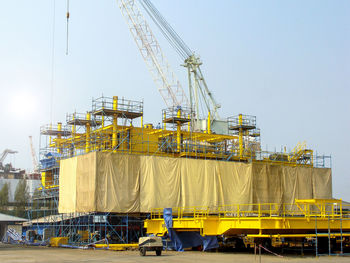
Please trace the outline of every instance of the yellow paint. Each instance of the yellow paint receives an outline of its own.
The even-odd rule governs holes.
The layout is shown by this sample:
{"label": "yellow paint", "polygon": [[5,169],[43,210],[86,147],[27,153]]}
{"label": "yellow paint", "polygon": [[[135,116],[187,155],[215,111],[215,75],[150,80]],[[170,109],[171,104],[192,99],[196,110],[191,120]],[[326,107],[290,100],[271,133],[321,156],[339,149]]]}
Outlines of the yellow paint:
{"label": "yellow paint", "polygon": [[[350,220],[348,220],[350,213],[348,209],[342,210],[341,204],[341,200],[325,199],[311,199],[309,200],[296,200],[296,204],[283,204],[282,207],[278,204],[246,204],[227,206],[218,207],[217,209],[189,208],[182,208],[174,209],[173,225],[173,229],[177,231],[197,231],[204,235],[248,235],[251,237],[264,237],[277,236],[275,233],[284,233],[278,236],[286,236],[304,237],[308,236],[310,231],[314,232],[317,224],[318,231],[327,231],[329,226],[332,232],[339,232],[341,227],[345,233],[350,231]],[[151,214],[151,219],[146,220],[144,225],[148,234],[164,235],[167,231],[162,216],[162,209],[155,209]],[[300,208],[300,203],[307,206]],[[338,206],[334,207],[335,202]],[[313,207],[309,207],[312,203]]]}
{"label": "yellow paint", "polygon": [[129,248],[138,248],[138,244],[96,244],[95,247],[97,248],[101,248],[110,250],[121,251],[125,250]]}
{"label": "yellow paint", "polygon": [[[118,144],[117,140],[118,126],[118,119],[116,113],[113,117],[113,126],[112,143],[112,149],[115,150]],[[115,112],[118,108],[118,98],[119,97],[115,96],[113,98],[113,110],[115,110]]]}
{"label": "yellow paint", "polygon": [[242,157],[243,157],[244,152],[243,139],[243,127],[242,129],[243,122],[243,118],[242,114],[239,114],[239,123],[238,123],[240,127],[239,130],[239,156]]}
{"label": "yellow paint", "polygon": [[[60,144],[61,138],[61,134],[59,134],[57,135],[56,144],[57,152],[60,153],[61,153],[61,148],[60,150],[61,145]],[[57,126],[57,130],[60,131],[62,131],[62,123],[59,122]]]}
{"label": "yellow paint", "polygon": [[[71,150],[74,146],[74,151],[81,153],[95,150],[100,151],[125,153],[145,155],[153,155],[169,157],[187,157],[236,161],[248,161],[281,165],[313,167],[313,162],[297,162],[293,160],[272,160],[268,158],[258,159],[254,159],[254,153],[251,152],[247,153],[244,148],[244,137],[248,135],[248,130],[244,126],[244,116],[240,113],[237,123],[239,127],[237,135],[233,135],[211,134],[211,120],[212,116],[208,112],[208,120],[206,132],[192,132],[190,122],[186,130],[182,130],[183,121],[177,121],[175,130],[170,129],[164,122],[165,115],[163,118],[163,129],[155,129],[152,125],[144,124],[143,115],[139,115],[141,118],[141,127],[129,126],[126,121],[123,125],[118,125],[118,117],[121,111],[117,95],[113,99],[113,103],[105,104],[98,110],[113,111],[109,116],[113,118],[112,123],[106,126],[104,114],[101,114],[102,120],[102,124],[93,129],[87,123],[85,132],[79,133],[72,127],[72,136],[62,136],[58,133],[57,137],[50,142],[48,150],[61,153],[65,157],[69,157],[75,154]],[[176,118],[183,119],[184,114],[181,109],[176,111]],[[304,149],[300,156],[302,157],[306,154],[312,154],[312,150]],[[209,143],[218,143],[214,150]],[[62,130],[62,124],[59,124],[57,129]],[[89,112],[86,119],[92,119]],[[187,117],[191,121],[191,115]],[[186,147],[182,145],[185,141]],[[130,137],[126,138],[129,133]]]}
{"label": "yellow paint", "polygon": [[67,245],[68,243],[68,239],[70,238],[66,237],[52,237],[49,242],[51,247],[59,247],[61,245]]}
{"label": "yellow paint", "polygon": [[[177,122],[177,152],[181,152],[181,122]],[[177,117],[180,118],[181,118],[181,109],[178,109],[177,113]]]}
{"label": "yellow paint", "polygon": [[[163,129],[166,130],[166,122],[163,122]],[[164,110],[163,119],[164,121],[166,118],[166,113]]]}
{"label": "yellow paint", "polygon": [[[91,123],[87,122],[86,127],[86,151],[87,153],[90,152],[90,147],[91,143],[90,141],[91,133],[91,129],[90,124]],[[91,116],[90,112],[87,112],[86,117],[86,118],[89,122],[91,120]]]}
{"label": "yellow paint", "polygon": [[211,134],[211,117],[210,112],[208,112],[207,127],[207,133],[210,134]]}

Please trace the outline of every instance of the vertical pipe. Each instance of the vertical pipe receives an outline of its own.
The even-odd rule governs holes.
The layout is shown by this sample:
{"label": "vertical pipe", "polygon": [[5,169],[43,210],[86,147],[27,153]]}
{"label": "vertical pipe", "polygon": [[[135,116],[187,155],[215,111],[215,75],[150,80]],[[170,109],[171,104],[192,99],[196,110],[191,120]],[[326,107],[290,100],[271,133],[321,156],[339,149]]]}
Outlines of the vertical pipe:
{"label": "vertical pipe", "polygon": [[[164,110],[163,116],[163,120],[167,119],[166,118],[166,111]],[[163,122],[163,129],[166,130],[166,122]]]}
{"label": "vertical pipe", "polygon": [[192,119],[191,118],[191,113],[190,115],[189,113],[188,118],[190,121],[188,123],[188,132],[191,132],[191,123]]}
{"label": "vertical pipe", "polygon": [[[181,122],[178,121],[177,124],[177,151],[180,152],[181,150]],[[180,118],[181,118],[181,109],[178,109],[177,113],[177,117]]]}
{"label": "vertical pipe", "polygon": [[[113,125],[112,142],[112,146],[113,152],[117,146],[117,127],[118,123],[117,114],[114,114],[113,117]],[[113,109],[115,112],[118,108],[118,98],[117,96],[113,96]]]}
{"label": "vertical pipe", "polygon": [[[57,152],[60,153],[61,153],[60,144],[61,134],[59,133],[58,132],[56,144]],[[60,131],[62,131],[62,123],[59,122],[57,126],[57,130]]]}
{"label": "vertical pipe", "polygon": [[75,123],[74,119],[75,121],[75,112],[72,116],[73,125],[72,126],[72,135],[73,139],[74,139],[76,131],[76,127]]}
{"label": "vertical pipe", "polygon": [[261,246],[259,243],[259,263],[261,263]]}
{"label": "vertical pipe", "polygon": [[256,244],[254,240],[254,260],[255,258],[254,262],[256,262],[256,251],[257,247],[256,249]]}
{"label": "vertical pipe", "polygon": [[317,233],[318,235],[317,230],[317,215],[315,215],[315,229],[316,241],[316,245],[315,243],[316,247],[316,257],[318,257],[318,237]]}
{"label": "vertical pipe", "polygon": [[208,112],[207,127],[207,133],[210,134],[211,134],[211,115],[209,110]]}
{"label": "vertical pipe", "polygon": [[193,90],[192,83],[191,74],[191,70],[189,65],[187,65],[188,73],[189,88],[190,102],[190,111],[192,112],[194,110],[193,107]]}
{"label": "vertical pipe", "polygon": [[[49,137],[49,144],[50,146],[52,142],[52,138],[50,135]],[[52,123],[50,123],[49,128],[49,130],[52,130]]]}
{"label": "vertical pipe", "polygon": [[331,244],[330,229],[330,216],[328,213],[328,247],[329,257],[331,254]]}
{"label": "vertical pipe", "polygon": [[86,125],[86,140],[85,147],[86,149],[85,150],[87,154],[90,150],[90,137],[91,133],[90,135],[91,130],[89,120],[90,122],[91,117],[90,112],[87,112],[86,117],[87,121],[88,121]]}
{"label": "vertical pipe", "polygon": [[243,146],[243,118],[242,114],[239,114],[238,125],[239,123],[239,156],[242,157],[243,157],[243,149],[244,151]]}
{"label": "vertical pipe", "polygon": [[342,214],[340,217],[340,228],[341,234],[340,232],[341,240],[341,255],[343,255],[343,238],[342,223]]}

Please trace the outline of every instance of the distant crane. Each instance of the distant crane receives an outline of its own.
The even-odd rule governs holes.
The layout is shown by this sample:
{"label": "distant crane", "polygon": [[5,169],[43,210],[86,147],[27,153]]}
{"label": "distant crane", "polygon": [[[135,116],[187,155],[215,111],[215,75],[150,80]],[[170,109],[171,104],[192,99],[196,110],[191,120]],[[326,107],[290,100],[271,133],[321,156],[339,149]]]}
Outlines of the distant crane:
{"label": "distant crane", "polygon": [[31,151],[33,166],[34,172],[38,172],[39,167],[37,159],[35,152],[34,146],[33,145],[32,136],[29,136]]}
{"label": "distant crane", "polygon": [[1,168],[5,166],[4,165],[3,163],[6,158],[8,154],[14,154],[19,152],[17,151],[12,150],[8,149],[5,149],[1,155],[0,160],[0,166]]}

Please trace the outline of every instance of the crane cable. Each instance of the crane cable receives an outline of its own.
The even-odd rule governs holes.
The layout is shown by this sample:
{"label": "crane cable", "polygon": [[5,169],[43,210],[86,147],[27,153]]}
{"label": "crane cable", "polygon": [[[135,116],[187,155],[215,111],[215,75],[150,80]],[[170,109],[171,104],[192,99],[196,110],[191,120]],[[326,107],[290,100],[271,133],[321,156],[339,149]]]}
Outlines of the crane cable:
{"label": "crane cable", "polygon": [[56,0],[53,0],[53,8],[52,13],[53,11],[52,30],[52,36],[51,59],[51,79],[50,88],[51,86],[50,95],[50,122],[52,125],[53,117],[53,109],[54,89],[54,85],[55,61],[55,40],[56,14]]}
{"label": "crane cable", "polygon": [[66,55],[68,55],[69,51],[69,20],[70,16],[69,7],[69,2],[71,1],[67,0],[67,5],[66,20]]}
{"label": "crane cable", "polygon": [[155,17],[160,23],[160,24],[164,29],[162,31],[169,35],[170,38],[172,38],[172,42],[180,48],[183,54],[183,57],[186,58],[192,55],[193,52],[190,49],[176,32],[162,15],[152,3],[151,1],[147,0],[143,0],[146,4]]}
{"label": "crane cable", "polygon": [[192,55],[193,53],[191,50],[176,32],[166,20],[153,4],[148,0],[139,0],[140,3],[145,10],[164,36],[169,42],[173,47],[178,54],[184,59],[186,59]]}

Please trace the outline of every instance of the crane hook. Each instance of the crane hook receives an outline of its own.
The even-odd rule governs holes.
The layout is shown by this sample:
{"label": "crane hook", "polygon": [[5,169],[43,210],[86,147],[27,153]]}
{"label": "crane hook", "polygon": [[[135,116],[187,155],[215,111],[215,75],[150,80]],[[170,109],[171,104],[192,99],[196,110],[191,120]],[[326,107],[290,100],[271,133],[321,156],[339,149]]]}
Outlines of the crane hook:
{"label": "crane hook", "polygon": [[68,55],[69,49],[69,20],[70,16],[69,7],[69,0],[67,0],[67,5],[66,20],[67,21],[66,24],[67,24],[66,31],[66,55]]}

